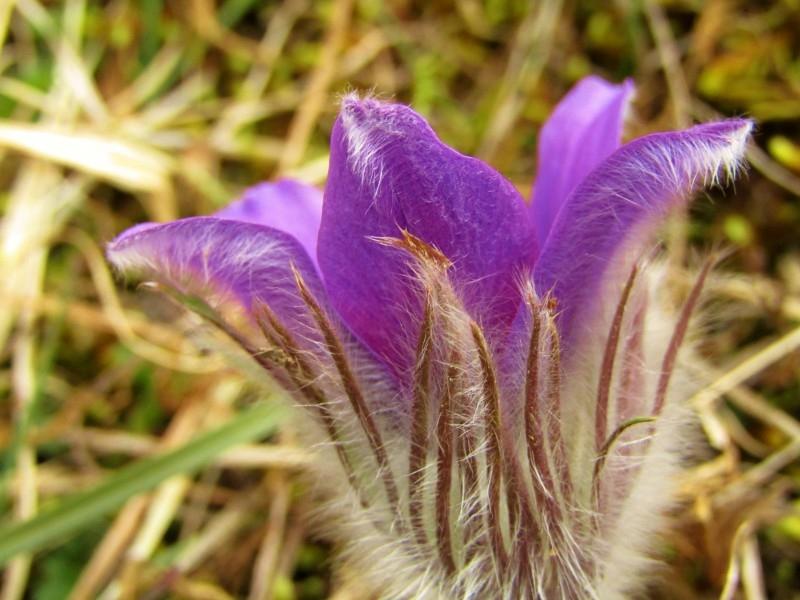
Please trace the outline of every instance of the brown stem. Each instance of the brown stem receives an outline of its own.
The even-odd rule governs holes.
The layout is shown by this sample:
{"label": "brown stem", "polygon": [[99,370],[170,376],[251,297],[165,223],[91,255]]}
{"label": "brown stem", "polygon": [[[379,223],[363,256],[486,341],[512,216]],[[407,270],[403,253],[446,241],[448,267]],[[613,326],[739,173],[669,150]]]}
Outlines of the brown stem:
{"label": "brown stem", "polygon": [[[462,493],[462,497],[467,503],[467,509],[463,519],[464,523],[463,542],[465,549],[465,562],[469,563],[476,554],[478,547],[477,543],[481,535],[477,519],[479,515],[485,514],[483,507],[476,506],[474,500],[483,504],[483,500],[479,493],[478,476],[478,463],[475,453],[475,442],[471,422],[473,415],[466,414],[462,411],[458,411],[458,429],[456,440],[457,464],[460,468]],[[455,366],[458,362],[451,362]],[[457,409],[457,405],[450,408]]]}
{"label": "brown stem", "polygon": [[705,262],[680,312],[678,320],[670,340],[662,362],[661,373],[658,383],[652,412],[653,416],[659,416],[664,406],[671,376],[674,370],[678,353],[686,334],[691,317],[698,302],[707,277],[713,265],[716,261],[716,257],[710,257]]}
{"label": "brown stem", "polygon": [[[622,351],[623,363],[616,403],[616,424],[625,423],[639,415],[644,414],[650,409],[645,404],[644,337],[648,301],[647,290],[643,289],[630,325],[630,329]],[[619,499],[626,498],[630,489],[632,480],[638,469],[632,467],[631,461],[626,461],[623,468],[614,470],[604,481],[605,488],[613,491],[613,497]],[[600,495],[594,504],[596,513],[605,515],[608,509],[617,509],[620,505],[605,507],[606,497]],[[623,457],[630,457],[635,450],[633,446],[621,445],[614,450],[616,454]],[[606,460],[601,451],[598,460]],[[597,494],[599,490],[595,490],[593,485],[593,493]]]}
{"label": "brown stem", "polygon": [[[529,463],[534,481],[534,486],[539,502],[549,509],[553,517],[557,517],[557,507],[548,496],[553,487],[553,483],[544,443],[544,432],[541,426],[543,411],[539,408],[539,350],[541,334],[541,317],[539,313],[539,307],[532,295],[528,299],[528,306],[532,321],[532,329],[529,344],[526,368],[525,403],[525,412],[524,419]],[[542,486],[536,484],[537,475],[541,480]],[[544,493],[541,487],[548,492]]]}
{"label": "brown stem", "polygon": [[608,426],[608,409],[611,385],[615,360],[625,311],[638,271],[638,267],[635,263],[632,268],[615,311],[607,338],[601,366],[597,394],[595,420],[595,450],[599,451],[605,439]]}
{"label": "brown stem", "polygon": [[548,392],[547,405],[545,413],[548,417],[548,437],[553,448],[557,478],[559,482],[564,503],[568,505],[572,497],[572,480],[562,432],[561,390],[561,363],[560,340],[555,320],[551,317],[548,322],[550,345],[550,357],[548,377]]}
{"label": "brown stem", "polygon": [[648,304],[648,298],[644,289],[645,294],[641,298],[631,323],[631,331],[623,349],[624,361],[620,378],[620,390],[617,402],[617,422],[624,422],[639,413],[643,412],[642,401],[644,381],[644,330]]}
{"label": "brown stem", "polygon": [[627,430],[634,426],[644,423],[649,423],[653,421],[655,417],[639,417],[627,421],[619,425],[612,434],[604,443],[595,462],[592,479],[592,505],[597,507],[599,502],[600,480],[600,476],[605,465],[609,454],[614,445]]}
{"label": "brown stem", "polygon": [[502,535],[501,518],[502,477],[503,467],[502,452],[501,417],[498,391],[496,378],[486,340],[480,327],[473,321],[471,325],[472,336],[477,349],[482,372],[482,382],[486,400],[484,419],[485,427],[488,433],[487,458],[490,484],[489,495],[489,525],[493,550],[503,572],[507,569],[508,557]]}
{"label": "brown stem", "polygon": [[272,345],[285,351],[289,359],[286,365],[287,372],[300,393],[306,398],[315,410],[335,448],[339,459],[350,483],[352,488],[358,493],[362,506],[366,506],[366,501],[363,496],[355,475],[355,471],[342,443],[342,437],[334,416],[327,403],[324,394],[313,382],[315,378],[313,369],[302,353],[293,337],[266,303],[257,302],[253,308],[257,323],[264,336]]}
{"label": "brown stem", "polygon": [[[378,427],[368,409],[367,404],[349,365],[345,351],[327,316],[309,290],[299,271],[293,269],[297,287],[303,301],[309,308],[323,336],[326,348],[333,360],[340,377],[342,385],[369,443],[379,468],[379,472],[383,481],[389,505],[395,515],[399,518],[399,496],[383,441]],[[402,520],[398,520],[398,526],[402,531]]]}
{"label": "brown stem", "polygon": [[437,426],[437,436],[439,445],[437,463],[436,506],[436,526],[438,551],[440,559],[446,571],[452,575],[456,570],[452,548],[450,525],[450,498],[452,475],[453,447],[453,435],[451,424],[452,405],[455,392],[457,373],[457,357],[453,357],[447,370],[445,386],[440,402]]}
{"label": "brown stem", "polygon": [[417,543],[421,546],[428,544],[424,526],[422,487],[428,447],[428,411],[430,384],[432,317],[432,300],[429,296],[426,300],[417,347],[417,357],[415,366],[411,424],[412,425],[409,458],[409,510],[411,523]]}

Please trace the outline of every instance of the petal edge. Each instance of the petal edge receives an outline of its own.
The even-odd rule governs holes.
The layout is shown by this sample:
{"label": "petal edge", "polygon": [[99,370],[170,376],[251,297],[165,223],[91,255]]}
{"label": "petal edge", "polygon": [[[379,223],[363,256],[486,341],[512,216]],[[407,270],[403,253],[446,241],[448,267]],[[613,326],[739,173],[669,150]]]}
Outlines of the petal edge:
{"label": "petal edge", "polygon": [[516,282],[519,272],[529,269],[533,251],[532,233],[524,201],[512,184],[482,161],[461,154],[441,142],[423,118],[406,106],[347,98],[332,133],[329,178],[326,186],[318,254],[320,266],[331,301],[351,329],[399,373],[410,367],[421,309],[406,255],[373,242],[374,237],[398,237],[402,228],[442,252],[453,263],[452,280],[474,318],[492,326],[510,323],[516,310],[518,292]]}
{"label": "petal edge", "polygon": [[601,162],[620,146],[623,123],[634,92],[632,80],[626,80],[621,84],[613,84],[595,76],[588,76],[577,83],[558,104],[540,132],[538,148],[538,168],[530,210],[536,231],[537,238],[543,246],[560,210],[575,187]]}
{"label": "petal edge", "polygon": [[733,176],[740,163],[752,125],[747,119],[732,119],[725,121],[696,126],[685,131],[653,134],[638,139],[620,148],[594,170],[573,192],[558,215],[549,238],[534,268],[534,284],[539,296],[552,292],[560,306],[559,326],[565,343],[568,347],[588,328],[594,312],[591,305],[610,271],[616,276],[631,266],[619,265],[617,260],[619,251],[640,248],[672,207],[685,204],[692,192],[705,185],[717,183],[722,175]]}
{"label": "petal edge", "polygon": [[292,265],[300,271],[315,294],[323,295],[322,287],[310,258],[297,240],[287,233],[262,225],[213,217],[194,217],[163,224],[144,224],[129,229],[107,245],[106,254],[112,265],[123,274],[139,279],[152,279],[171,287],[180,293],[200,297],[213,308],[227,311],[237,307],[248,316],[256,300],[267,303],[288,328],[300,329],[303,325],[301,316],[306,312],[297,292]]}

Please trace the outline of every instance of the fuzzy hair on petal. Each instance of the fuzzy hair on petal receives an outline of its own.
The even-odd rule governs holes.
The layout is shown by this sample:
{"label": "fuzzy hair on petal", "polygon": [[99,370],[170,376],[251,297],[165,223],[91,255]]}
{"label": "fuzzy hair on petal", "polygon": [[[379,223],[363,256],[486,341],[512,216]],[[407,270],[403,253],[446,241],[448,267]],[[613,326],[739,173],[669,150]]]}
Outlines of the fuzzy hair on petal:
{"label": "fuzzy hair on petal", "polygon": [[564,343],[569,349],[579,339],[590,334],[591,321],[597,314],[596,305],[605,277],[618,278],[630,269],[630,257],[642,252],[650,242],[655,228],[661,224],[671,209],[685,205],[692,193],[704,186],[717,184],[734,176],[740,167],[752,123],[741,118],[698,126],[680,132],[650,134],[625,145],[600,164],[574,191],[559,212],[550,235],[534,267],[534,282],[538,295],[553,294],[560,308],[559,326]]}

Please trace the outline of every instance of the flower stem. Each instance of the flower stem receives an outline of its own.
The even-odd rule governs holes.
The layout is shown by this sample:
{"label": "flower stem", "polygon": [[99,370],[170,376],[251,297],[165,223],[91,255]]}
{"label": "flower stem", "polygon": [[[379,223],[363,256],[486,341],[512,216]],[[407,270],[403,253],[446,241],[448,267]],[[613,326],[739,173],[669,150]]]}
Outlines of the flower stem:
{"label": "flower stem", "polygon": [[433,322],[432,307],[432,299],[427,297],[419,336],[414,376],[408,475],[409,495],[409,516],[417,543],[422,547],[427,545],[427,537],[424,529],[422,487],[424,479],[429,437],[428,424],[428,411],[430,387],[430,374],[432,342],[431,338]]}
{"label": "flower stem", "polygon": [[444,390],[440,403],[437,427],[437,435],[439,446],[437,461],[436,507],[436,521],[437,543],[440,559],[446,571],[450,574],[454,574],[456,569],[452,549],[452,544],[450,526],[450,496],[452,476],[453,444],[453,437],[451,427],[452,404],[455,391],[457,375],[457,358],[448,365]]}
{"label": "flower stem", "polygon": [[398,518],[398,526],[401,531],[403,527],[399,511],[399,493],[392,473],[385,446],[377,425],[368,409],[367,404],[348,362],[344,348],[327,316],[308,288],[299,271],[294,269],[296,285],[303,301],[309,308],[324,338],[326,348],[334,362],[346,394],[356,414],[377,462],[386,493],[388,502],[393,514]]}
{"label": "flower stem", "polygon": [[600,450],[607,434],[608,422],[608,411],[610,392],[615,360],[625,311],[638,271],[638,267],[635,263],[631,270],[617,305],[606,341],[600,372],[597,394],[595,421],[595,441],[596,451]]}

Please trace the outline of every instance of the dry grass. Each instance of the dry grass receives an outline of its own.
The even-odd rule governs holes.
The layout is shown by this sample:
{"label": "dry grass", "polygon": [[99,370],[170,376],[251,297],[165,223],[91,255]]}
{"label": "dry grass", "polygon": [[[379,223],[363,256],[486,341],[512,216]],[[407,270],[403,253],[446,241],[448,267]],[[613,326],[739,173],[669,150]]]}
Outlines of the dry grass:
{"label": "dry grass", "polygon": [[[637,132],[678,126],[719,113],[751,115],[759,122],[750,175],[733,189],[699,198],[690,220],[671,227],[669,245],[679,284],[688,249],[723,244],[733,252],[712,284],[713,316],[702,346],[712,367],[699,370],[710,386],[694,399],[708,440],[703,461],[683,481],[684,503],[667,538],[669,565],[650,595],[667,598],[798,598],[800,553],[800,244],[800,7],[796,1],[530,2],[523,0],[350,0],[262,2],[251,0],[112,0],[108,2],[5,0],[0,5],[0,430],[3,522],[57,511],[68,494],[100,485],[143,457],[185,447],[198,433],[228,421],[255,394],[216,357],[200,353],[185,337],[185,319],[150,294],[121,292],[102,259],[102,244],[134,222],[208,213],[256,181],[287,174],[320,184],[326,175],[327,137],[341,92],[355,88],[413,103],[453,146],[488,159],[527,192],[535,171],[536,132],[557,99],[584,73],[635,77],[639,88]],[[306,535],[308,496],[293,476],[308,460],[286,424],[278,433],[249,432],[251,443],[208,458],[197,473],[165,476],[147,494],[122,494],[119,503],[69,536],[42,534],[34,553],[18,552],[6,565],[1,600],[79,598],[358,598],[357,578],[331,574],[326,546]]]}

